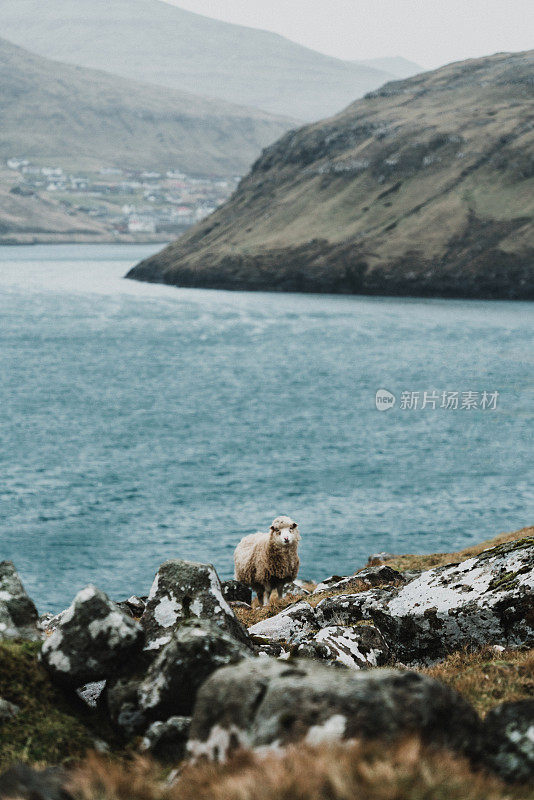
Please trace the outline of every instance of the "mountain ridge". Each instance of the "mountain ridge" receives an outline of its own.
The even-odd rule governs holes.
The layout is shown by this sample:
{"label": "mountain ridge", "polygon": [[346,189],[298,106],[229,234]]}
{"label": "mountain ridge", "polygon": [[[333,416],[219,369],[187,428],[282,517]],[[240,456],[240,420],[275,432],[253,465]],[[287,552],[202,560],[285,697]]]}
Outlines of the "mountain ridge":
{"label": "mountain ridge", "polygon": [[330,119],[289,132],[263,152],[228,203],[160,253],[133,268],[127,277],[177,285],[235,289],[534,299],[534,116],[531,102],[534,79],[534,51],[463,61],[404,80],[389,82]]}
{"label": "mountain ridge", "polygon": [[53,61],[34,54],[0,38],[0,76],[2,123],[0,134],[0,157],[5,159],[15,155],[36,159],[76,159],[100,165],[130,166],[134,168],[170,168],[176,166],[193,174],[233,175],[242,173],[265,145],[294,124],[292,120],[274,117],[264,112],[139,83],[97,71]]}
{"label": "mountain ridge", "polygon": [[13,42],[46,57],[108,72],[144,82],[152,83],[262,109],[274,114],[307,120],[317,119],[336,112],[356,97],[380,85],[391,76],[379,70],[318,53],[276,34],[212,19],[157,0],[60,0],[2,0],[2,35]]}

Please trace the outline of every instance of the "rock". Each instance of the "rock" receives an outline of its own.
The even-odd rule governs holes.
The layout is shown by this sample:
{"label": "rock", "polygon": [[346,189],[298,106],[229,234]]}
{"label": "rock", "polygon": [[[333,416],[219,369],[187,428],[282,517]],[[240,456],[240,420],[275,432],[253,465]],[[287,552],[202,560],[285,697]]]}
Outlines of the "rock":
{"label": "rock", "polygon": [[18,639],[37,640],[41,638],[37,627],[38,615],[35,605],[27,594],[12,562],[3,560],[0,564],[0,639]]}
{"label": "rock", "polygon": [[310,595],[311,591],[305,588],[300,581],[297,580],[284,585],[283,590],[283,596],[289,596],[304,597]]}
{"label": "rock", "polygon": [[387,561],[395,557],[393,554],[386,552],[381,552],[377,553],[371,554],[368,558],[367,566],[376,566],[382,564]]}
{"label": "rock", "polygon": [[40,771],[31,768],[24,764],[18,764],[8,769],[0,775],[0,798],[11,798],[19,800],[72,800],[71,796],[63,787],[66,777],[62,770],[55,768],[50,768]]}
{"label": "rock", "polygon": [[375,612],[386,610],[388,600],[396,595],[396,590],[378,588],[360,592],[355,594],[341,594],[326,598],[318,603],[315,609],[317,624],[322,628],[336,623],[345,626],[353,626],[364,620],[374,620]]}
{"label": "rock", "polygon": [[241,608],[248,610],[250,610],[252,605],[242,601],[230,601],[230,606],[231,604],[232,609]]}
{"label": "rock", "polygon": [[76,694],[91,708],[96,708],[104,690],[107,682],[106,680],[100,680],[102,681],[91,682],[84,685],[76,690]]}
{"label": "rock", "polygon": [[318,584],[313,593],[320,593],[326,590],[334,590],[343,589],[348,591],[352,588],[359,590],[372,587],[393,584],[404,583],[405,579],[401,573],[386,565],[367,568],[354,575],[342,578],[337,576],[333,576]]}
{"label": "rock", "polygon": [[161,565],[157,573],[148,598],[146,609],[141,619],[147,638],[146,650],[158,650],[171,640],[172,632],[178,628],[183,621],[189,618],[205,619],[210,620],[238,640],[251,646],[248,634],[238,620],[222,593],[221,585],[214,567],[209,564],[201,564],[180,560],[170,560]]}
{"label": "rock", "polygon": [[42,615],[39,619],[38,624],[38,628],[46,633],[50,633],[58,627],[64,615],[67,614],[68,608],[56,614],[53,614],[48,612]]}
{"label": "rock", "polygon": [[140,749],[163,761],[174,762],[182,760],[185,756],[191,721],[191,717],[179,716],[174,716],[165,721],[158,721],[149,726],[142,741]]}
{"label": "rock", "polygon": [[146,599],[140,598],[134,595],[129,598],[125,601],[118,602],[117,604],[121,609],[134,618],[140,618],[144,612],[146,605]]}
{"label": "rock", "polygon": [[63,615],[58,626],[44,642],[41,655],[43,662],[54,679],[73,688],[80,687],[87,683],[107,679],[121,673],[143,647],[143,632],[141,626],[126,614],[101,591],[93,586],[88,586],[77,594],[72,604]]}
{"label": "rock", "polygon": [[229,580],[221,582],[222,592],[225,599],[230,602],[233,601],[239,601],[248,604],[250,607],[252,600],[252,589],[246,584],[237,580]]}
{"label": "rock", "polygon": [[534,617],[532,610],[534,599],[534,538],[530,537],[491,548],[461,563],[426,570],[400,588],[379,589],[327,598],[316,606],[316,617],[322,627],[337,622],[348,626],[364,619],[373,621],[397,659],[407,664],[430,664],[463,647],[477,648],[486,645],[500,645],[508,647],[526,646],[534,644]]}
{"label": "rock", "polygon": [[203,620],[183,622],[179,629],[173,632],[170,642],[163,646],[143,677],[136,681],[122,681],[108,689],[108,701],[111,715],[115,722],[128,733],[143,729],[152,720],[164,721],[171,715],[187,716],[191,714],[197,692],[202,683],[216,670],[222,666],[236,663],[251,656],[251,651],[214,623]]}
{"label": "rock", "polygon": [[292,648],[292,655],[311,658],[318,658],[343,665],[352,669],[363,669],[371,667],[382,666],[387,662],[389,651],[387,646],[377,628],[371,625],[361,625],[353,627],[335,626],[327,627]]}
{"label": "rock", "polygon": [[524,701],[504,703],[491,710],[487,715],[484,722],[485,761],[490,768],[496,772],[505,780],[511,782],[526,782],[534,781],[534,700],[522,700]]}
{"label": "rock", "polygon": [[276,748],[301,739],[311,744],[342,739],[365,738],[391,741],[408,734],[419,735],[425,743],[447,748],[475,758],[479,754],[482,723],[473,708],[452,689],[420,673],[394,670],[336,670],[304,660],[289,662],[263,658],[218,670],[201,687],[194,710],[188,749],[192,756],[223,759],[238,747]]}
{"label": "rock", "polygon": [[258,637],[274,641],[284,641],[291,642],[295,636],[304,632],[310,632],[318,628],[314,610],[307,602],[302,601],[289,606],[278,614],[255,624],[249,628],[249,633],[255,641]]}
{"label": "rock", "polygon": [[0,697],[0,723],[7,721],[14,718],[20,713],[20,708],[14,704],[7,701]]}

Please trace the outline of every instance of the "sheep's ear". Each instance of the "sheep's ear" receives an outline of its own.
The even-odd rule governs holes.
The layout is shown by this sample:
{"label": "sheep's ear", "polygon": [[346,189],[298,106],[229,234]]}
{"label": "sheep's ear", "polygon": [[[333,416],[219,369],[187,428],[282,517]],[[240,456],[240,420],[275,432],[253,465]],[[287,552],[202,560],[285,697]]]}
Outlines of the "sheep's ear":
{"label": "sheep's ear", "polygon": [[294,522],[290,525],[290,529],[295,530],[293,529],[297,528],[297,524],[298,523]]}
{"label": "sheep's ear", "polygon": [[270,527],[270,531],[271,533],[275,532],[275,528],[272,524]]}

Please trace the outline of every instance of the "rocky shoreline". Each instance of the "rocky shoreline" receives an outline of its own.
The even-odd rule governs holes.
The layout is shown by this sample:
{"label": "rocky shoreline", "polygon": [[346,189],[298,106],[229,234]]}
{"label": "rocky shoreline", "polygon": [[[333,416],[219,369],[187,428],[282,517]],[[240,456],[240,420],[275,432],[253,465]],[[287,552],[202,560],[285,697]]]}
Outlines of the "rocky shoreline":
{"label": "rocky shoreline", "polygon": [[526,651],[534,646],[534,530],[526,528],[522,535],[455,563],[424,569],[395,570],[380,557],[353,576],[333,576],[314,586],[298,581],[292,586],[284,608],[245,627],[242,622],[253,614],[249,588],[234,581],[221,582],[213,566],[174,559],[161,564],[147,598],[132,597],[116,604],[94,585],[78,591],[70,607],[59,614],[39,616],[11,562],[0,563],[0,727],[14,731],[25,713],[20,688],[10,692],[10,681],[2,682],[2,660],[6,653],[28,655],[53,687],[57,704],[70,703],[84,721],[93,719],[87,748],[113,752],[118,747],[146,753],[167,763],[196,760],[224,761],[241,749],[262,753],[282,753],[297,742],[312,746],[357,740],[379,741],[390,746],[404,736],[416,736],[427,746],[448,750],[507,782],[525,782],[534,779],[534,700],[531,696],[494,705],[484,719],[461,694],[428,674],[453,653],[488,649],[495,654]]}

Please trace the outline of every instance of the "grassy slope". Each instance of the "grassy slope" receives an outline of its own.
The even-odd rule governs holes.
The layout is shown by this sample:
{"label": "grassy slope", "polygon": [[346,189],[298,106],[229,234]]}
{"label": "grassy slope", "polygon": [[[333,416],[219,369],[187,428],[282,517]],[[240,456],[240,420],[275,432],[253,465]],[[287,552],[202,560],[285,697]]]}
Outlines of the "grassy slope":
{"label": "grassy slope", "polygon": [[288,134],[264,153],[228,203],[164,251],[135,268],[130,277],[187,285],[369,292],[498,296],[509,275],[519,294],[532,290],[532,262],[534,258],[534,134],[530,84],[534,74],[534,53],[506,54],[455,64],[404,81],[389,84],[330,119]]}
{"label": "grassy slope", "polygon": [[135,169],[164,169],[177,168],[189,173],[203,175],[233,175],[242,173],[265,145],[273,141],[291,126],[291,121],[252,109],[177,91],[138,83],[104,73],[47,60],[0,39],[0,107],[2,122],[0,133],[0,159],[17,156],[41,162],[45,159],[60,166],[65,158],[81,167],[112,165]]}

